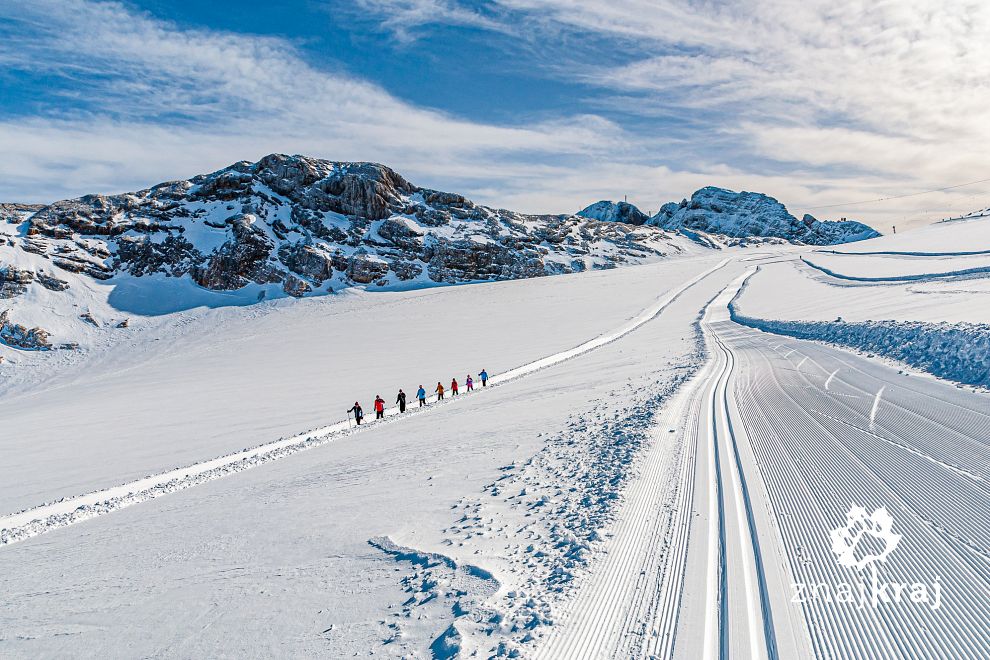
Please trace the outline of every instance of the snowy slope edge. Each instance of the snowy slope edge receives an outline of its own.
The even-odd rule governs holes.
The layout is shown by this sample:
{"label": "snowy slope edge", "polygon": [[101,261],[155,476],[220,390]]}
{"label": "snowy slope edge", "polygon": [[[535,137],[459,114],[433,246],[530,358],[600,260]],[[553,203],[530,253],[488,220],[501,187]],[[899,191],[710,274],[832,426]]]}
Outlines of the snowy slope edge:
{"label": "snowy slope edge", "polygon": [[938,377],[964,384],[990,388],[990,325],[986,324],[884,320],[880,321],[847,322],[803,321],[764,319],[747,316],[740,311],[739,301],[746,288],[746,282],[729,304],[730,317],[734,322],[767,332],[801,339],[818,340],[874,353],[920,369]]}

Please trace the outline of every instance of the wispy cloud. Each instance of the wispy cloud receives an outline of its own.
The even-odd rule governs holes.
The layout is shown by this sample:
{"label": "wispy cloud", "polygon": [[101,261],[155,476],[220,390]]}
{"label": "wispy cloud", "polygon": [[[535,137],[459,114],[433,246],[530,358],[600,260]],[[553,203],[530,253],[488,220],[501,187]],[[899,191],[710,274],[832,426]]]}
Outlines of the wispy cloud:
{"label": "wispy cloud", "polygon": [[[985,119],[990,99],[990,42],[990,8],[983,2],[944,3],[937,0],[886,2],[756,0],[713,3],[682,0],[499,0],[468,5],[454,0],[360,0],[360,10],[373,16],[400,41],[426,38],[433,27],[454,25],[499,33],[510,48],[517,39],[538,75],[569,80],[589,90],[583,106],[548,119],[499,124],[476,121],[398,99],[380,86],[315,62],[285,39],[181,27],[118,3],[81,0],[16,0],[0,5],[0,66],[55,81],[37,101],[37,113],[0,119],[0,199],[36,199],[138,188],[164,179],[182,177],[274,151],[307,153],[335,159],[383,161],[419,183],[466,192],[483,202],[538,212],[571,211],[597,198],[625,194],[649,210],[707,184],[770,192],[795,209],[983,179],[990,125]],[[886,225],[906,217],[969,210],[974,191],[965,189],[878,206],[836,211]],[[588,49],[608,48],[612,57],[597,57]]]}
{"label": "wispy cloud", "polygon": [[[589,66],[584,58],[544,63],[548,71],[601,89],[598,106],[648,118],[697,117],[683,137],[698,146],[710,135],[717,136],[721,158],[698,154],[697,146],[682,155],[693,159],[684,168],[711,168],[718,163],[755,175],[753,161],[777,174],[794,168],[819,177],[818,194],[787,201],[812,206],[824,196],[836,201],[858,198],[854,190],[884,189],[890,193],[937,187],[990,174],[985,152],[990,141],[990,69],[984,63],[990,60],[990,4],[975,1],[909,0],[864,3],[858,0],[739,0],[715,3],[683,0],[493,0],[487,14],[509,23],[545,30],[547,36],[610,38],[628,57],[620,66]],[[968,203],[972,191],[909,201],[910,208],[876,207],[850,209],[882,222],[914,212],[951,211],[953,203]]]}
{"label": "wispy cloud", "polygon": [[506,126],[480,123],[404,103],[373,84],[340,73],[316,69],[283,40],[179,28],[115,4],[72,0],[7,7],[21,30],[30,29],[30,38],[8,40],[0,56],[7,65],[59,73],[69,82],[59,89],[75,96],[74,110],[59,111],[59,99],[49,99],[51,112],[41,117],[9,119],[0,123],[0,136],[7,158],[0,162],[1,191],[7,199],[25,188],[80,193],[90,186],[96,190],[154,182],[155,173],[178,177],[272,151],[298,151],[337,159],[378,160],[429,180],[505,177],[522,177],[544,158],[586,157],[607,150],[618,154],[632,146],[632,138],[615,124],[599,116],[581,114],[533,123]]}

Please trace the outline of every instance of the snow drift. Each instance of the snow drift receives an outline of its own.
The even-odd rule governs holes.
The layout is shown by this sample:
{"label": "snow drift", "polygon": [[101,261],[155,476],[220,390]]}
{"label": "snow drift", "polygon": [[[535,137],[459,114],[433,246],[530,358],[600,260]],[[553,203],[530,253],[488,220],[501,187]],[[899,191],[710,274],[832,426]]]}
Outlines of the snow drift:
{"label": "snow drift", "polygon": [[739,308],[739,299],[747,287],[745,283],[729,305],[730,317],[734,322],[768,332],[802,339],[821,340],[878,354],[918,368],[937,376],[965,384],[990,387],[990,324],[883,320],[879,321],[847,322],[839,320],[833,322],[761,319],[745,315]]}

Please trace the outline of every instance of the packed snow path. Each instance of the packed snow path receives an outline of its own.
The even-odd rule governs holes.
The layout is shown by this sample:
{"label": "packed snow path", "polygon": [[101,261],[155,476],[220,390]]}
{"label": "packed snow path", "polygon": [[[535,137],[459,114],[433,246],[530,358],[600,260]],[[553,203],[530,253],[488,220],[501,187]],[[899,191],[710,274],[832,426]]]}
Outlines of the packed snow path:
{"label": "packed snow path", "polygon": [[[833,347],[757,332],[730,322],[725,307],[742,281],[741,277],[709,305],[702,325],[712,359],[667,407],[614,528],[603,559],[541,648],[538,657],[720,657],[786,658],[795,657],[989,657],[990,635],[982,620],[990,607],[990,509],[990,410],[986,398],[926,377],[911,376]],[[878,588],[872,588],[871,574],[839,565],[832,548],[830,530],[842,528],[853,504],[872,512],[883,506],[894,517],[893,531],[904,538],[878,570]],[[850,602],[841,602],[843,585],[867,587]]]}
{"label": "packed snow path", "polygon": [[[365,413],[365,422],[359,426],[350,419],[259,446],[105,489],[30,508],[0,518],[0,545],[8,544],[205,482],[296,453],[328,442],[339,436],[360,431],[376,424],[369,418],[370,410]],[[615,341],[653,319],[682,294],[700,281],[726,266],[730,260],[725,259],[666,293],[626,324],[570,349],[545,357],[493,376],[489,380],[490,387],[503,384],[578,356]],[[439,401],[435,401],[431,408],[411,407],[404,417],[427,413],[436,408]],[[385,419],[381,422],[398,421],[399,409],[394,407],[385,410]],[[448,396],[443,405],[454,403],[460,397]],[[410,406],[418,405],[411,399]]]}

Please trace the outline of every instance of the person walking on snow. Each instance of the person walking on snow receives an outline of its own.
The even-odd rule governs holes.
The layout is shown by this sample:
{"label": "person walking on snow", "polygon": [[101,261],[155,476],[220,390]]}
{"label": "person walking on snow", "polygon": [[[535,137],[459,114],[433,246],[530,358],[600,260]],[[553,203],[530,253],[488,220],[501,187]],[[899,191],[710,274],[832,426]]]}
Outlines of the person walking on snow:
{"label": "person walking on snow", "polygon": [[397,397],[396,402],[399,406],[400,413],[404,413],[406,408],[406,395],[400,387]]}
{"label": "person walking on snow", "polygon": [[473,380],[471,376],[472,375],[467,375],[465,383],[466,383],[466,390],[469,392],[473,391]]}
{"label": "person walking on snow", "polygon": [[435,391],[437,395],[437,401],[443,400],[444,396],[444,388],[441,382],[438,382],[437,387]]}
{"label": "person walking on snow", "polygon": [[363,418],[363,412],[361,407],[359,403],[355,402],[353,407],[346,412],[353,413],[357,425],[361,425],[360,424]]}
{"label": "person walking on snow", "polygon": [[458,388],[458,384],[456,380],[456,378],[453,378],[451,384],[451,389],[452,395],[456,396],[457,395],[459,394]]}
{"label": "person walking on snow", "polygon": [[424,407],[426,404],[426,392],[423,386],[420,385],[416,395],[419,402],[419,407]]}
{"label": "person walking on snow", "polygon": [[483,387],[487,387],[488,374],[483,368],[478,376],[480,377]]}
{"label": "person walking on snow", "polygon": [[385,401],[379,396],[381,395],[377,395],[374,403],[374,407],[376,414],[376,419],[381,419],[384,417]]}

